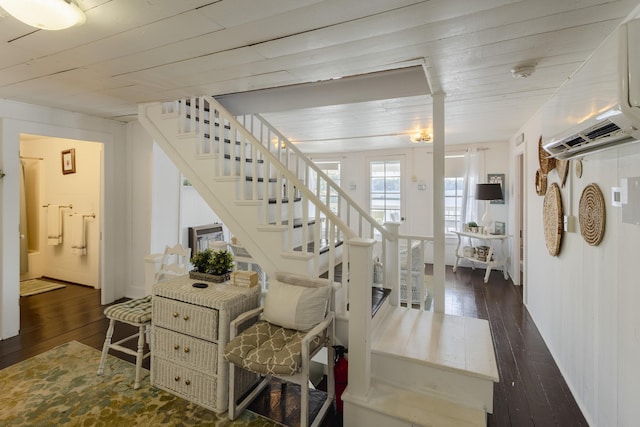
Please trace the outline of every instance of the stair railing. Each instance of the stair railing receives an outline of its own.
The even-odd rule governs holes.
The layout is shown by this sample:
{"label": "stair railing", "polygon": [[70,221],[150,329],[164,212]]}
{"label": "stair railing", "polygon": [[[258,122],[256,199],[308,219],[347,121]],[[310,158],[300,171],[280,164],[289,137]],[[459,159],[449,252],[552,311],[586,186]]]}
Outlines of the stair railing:
{"label": "stair railing", "polygon": [[[348,271],[348,251],[340,242],[356,237],[354,231],[337,215],[289,169],[284,148],[260,141],[244,126],[231,115],[212,97],[194,97],[163,103],[162,115],[178,118],[178,136],[197,139],[191,154],[196,159],[210,160],[211,167],[210,172],[212,178],[219,180],[239,180],[236,199],[240,203],[259,205],[261,214],[260,223],[267,227],[278,227],[288,231],[283,251],[293,258],[310,258],[314,262],[309,274],[320,275],[322,271],[327,271],[329,279],[333,280],[336,262],[342,262],[344,271],[342,275],[343,295],[347,295]],[[300,218],[302,241],[294,241],[295,218]],[[327,244],[328,255],[321,259],[319,239],[312,236],[321,236]],[[347,303],[346,298],[342,298],[337,309],[345,312]],[[292,203],[284,202],[299,201],[301,207],[298,212]],[[324,224],[324,236],[321,231],[321,223]],[[274,209],[268,209],[270,204]]]}
{"label": "stair railing", "polygon": [[383,226],[356,202],[337,184],[328,176],[310,159],[295,146],[290,140],[274,127],[259,114],[237,116],[238,120],[260,141],[272,151],[306,186],[311,187],[311,177],[315,175],[317,181],[315,185],[317,198],[322,199],[321,189],[325,188],[324,200],[329,200],[332,195],[338,198],[338,209],[336,213],[359,237],[366,238],[388,239],[392,237]]}

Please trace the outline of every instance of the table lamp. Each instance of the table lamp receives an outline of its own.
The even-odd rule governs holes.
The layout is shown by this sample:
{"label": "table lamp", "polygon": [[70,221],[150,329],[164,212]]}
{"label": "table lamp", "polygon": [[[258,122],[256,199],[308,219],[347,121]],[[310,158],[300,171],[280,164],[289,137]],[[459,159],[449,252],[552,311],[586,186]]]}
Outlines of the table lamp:
{"label": "table lamp", "polygon": [[486,207],[484,216],[482,218],[482,222],[484,227],[487,232],[491,232],[493,231],[491,227],[493,222],[493,220],[490,215],[489,205],[489,201],[494,200],[502,200],[503,198],[502,189],[500,183],[485,183],[481,184],[476,184],[476,192],[475,196],[476,200],[481,200],[486,201]]}

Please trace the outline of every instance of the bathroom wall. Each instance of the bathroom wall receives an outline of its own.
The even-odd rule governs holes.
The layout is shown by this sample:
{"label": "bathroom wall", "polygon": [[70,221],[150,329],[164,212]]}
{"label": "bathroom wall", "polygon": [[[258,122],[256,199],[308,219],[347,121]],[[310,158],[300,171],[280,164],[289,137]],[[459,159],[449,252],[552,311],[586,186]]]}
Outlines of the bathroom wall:
{"label": "bathroom wall", "polygon": [[[42,158],[40,170],[40,204],[36,205],[39,229],[39,241],[37,246],[39,250],[30,254],[30,271],[24,278],[44,276],[98,288],[100,284],[99,277],[100,241],[99,226],[102,144],[92,142],[69,139],[25,135],[21,136],[20,149],[20,156]],[[69,205],[74,207],[60,209],[63,225],[63,238],[61,244],[54,246],[47,244],[47,224],[48,204]],[[73,254],[71,246],[72,215],[96,215],[84,217],[85,232],[87,246],[86,255]],[[75,173],[63,174],[61,152],[70,149],[75,149]]]}

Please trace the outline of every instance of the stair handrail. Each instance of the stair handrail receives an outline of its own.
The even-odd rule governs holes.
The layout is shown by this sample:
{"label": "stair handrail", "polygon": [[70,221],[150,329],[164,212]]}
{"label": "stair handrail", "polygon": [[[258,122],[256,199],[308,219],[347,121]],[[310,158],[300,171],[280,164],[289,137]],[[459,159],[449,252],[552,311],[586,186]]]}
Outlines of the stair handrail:
{"label": "stair handrail", "polygon": [[329,187],[338,193],[340,198],[345,201],[348,207],[353,209],[373,228],[381,234],[386,239],[393,238],[385,228],[356,202],[312,161],[294,144],[278,130],[274,127],[260,114],[252,114],[282,141],[287,149],[292,151],[296,155],[297,159],[302,160],[307,168],[311,169],[326,182]]}
{"label": "stair handrail", "polygon": [[[259,150],[263,156],[268,158],[271,164],[277,165],[278,172],[285,176],[287,181],[293,184],[295,188],[306,196],[308,200],[312,201],[314,205],[319,207],[320,211],[324,213],[331,221],[337,225],[346,238],[353,238],[358,237],[354,231],[338,216],[302,182],[298,178],[295,174],[291,171],[275,156],[250,132],[231,114],[225,114],[225,119],[234,124],[236,129],[245,139]],[[206,100],[210,105],[214,105],[219,112],[225,112],[227,111],[214,97],[205,95],[201,97]]]}

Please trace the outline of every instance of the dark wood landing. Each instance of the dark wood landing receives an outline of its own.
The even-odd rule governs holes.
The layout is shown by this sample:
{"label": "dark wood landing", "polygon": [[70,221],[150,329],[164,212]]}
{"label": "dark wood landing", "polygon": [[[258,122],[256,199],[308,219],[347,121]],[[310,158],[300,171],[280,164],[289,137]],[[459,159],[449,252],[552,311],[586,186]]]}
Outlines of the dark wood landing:
{"label": "dark wood landing", "polygon": [[[492,273],[487,284],[483,283],[484,269],[459,268],[455,274],[447,266],[445,303],[446,313],[488,319],[492,333],[501,381],[494,386],[494,413],[488,416],[488,426],[560,426],[564,427],[583,426],[587,424],[522,301],[522,288],[514,286],[499,273]],[[70,284],[66,288],[20,299],[21,315],[21,335],[0,342],[0,369],[72,340],[76,340],[100,350],[104,339],[108,323],[104,317],[98,290]],[[287,402],[289,412],[297,412],[296,400],[282,395],[279,400]],[[339,420],[334,411],[324,422],[324,426],[339,426]],[[280,393],[295,395],[295,387],[285,387]],[[113,352],[119,357],[132,362],[133,357]],[[116,336],[122,336],[126,325],[116,329]],[[134,333],[130,329],[126,334]]]}

